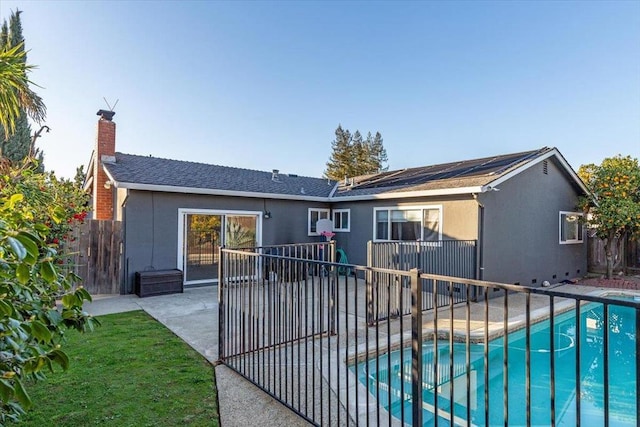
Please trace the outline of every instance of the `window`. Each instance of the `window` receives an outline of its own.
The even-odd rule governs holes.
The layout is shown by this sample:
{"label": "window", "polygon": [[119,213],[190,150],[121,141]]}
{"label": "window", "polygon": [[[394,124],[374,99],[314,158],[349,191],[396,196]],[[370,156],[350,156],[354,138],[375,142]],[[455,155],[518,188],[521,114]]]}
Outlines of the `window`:
{"label": "window", "polygon": [[317,231],[316,226],[317,221],[323,219],[329,219],[330,210],[321,208],[308,208],[308,235],[312,236],[313,235],[317,235]]}
{"label": "window", "polygon": [[333,209],[333,230],[336,232],[350,232],[350,209]]}
{"label": "window", "polygon": [[442,223],[442,211],[441,206],[425,206],[423,207],[374,208],[374,240],[415,241],[440,241],[442,237],[441,221]]}
{"label": "window", "polygon": [[559,228],[560,236],[559,243],[562,244],[583,243],[583,232],[582,213],[561,211],[559,214]]}

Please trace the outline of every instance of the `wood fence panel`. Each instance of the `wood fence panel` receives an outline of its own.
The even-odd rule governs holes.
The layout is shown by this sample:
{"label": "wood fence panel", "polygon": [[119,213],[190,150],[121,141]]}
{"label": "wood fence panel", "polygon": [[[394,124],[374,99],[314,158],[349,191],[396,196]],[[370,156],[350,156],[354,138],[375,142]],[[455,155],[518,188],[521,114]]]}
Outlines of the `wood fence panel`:
{"label": "wood fence panel", "polygon": [[[637,273],[640,269],[640,240],[636,239],[626,239],[622,242],[615,240],[612,250],[614,264],[614,272]],[[606,257],[603,240],[596,237],[588,237],[588,271],[594,273],[606,273]]]}
{"label": "wood fence panel", "polygon": [[82,285],[92,294],[119,294],[122,276],[122,248],[123,242],[122,223],[118,221],[98,220],[87,220],[74,230],[73,237],[70,242],[66,242],[65,247],[70,256],[72,271],[82,279]]}
{"label": "wood fence panel", "polygon": [[634,239],[629,241],[627,247],[627,258],[626,260],[628,273],[640,273],[640,238],[638,239]]}

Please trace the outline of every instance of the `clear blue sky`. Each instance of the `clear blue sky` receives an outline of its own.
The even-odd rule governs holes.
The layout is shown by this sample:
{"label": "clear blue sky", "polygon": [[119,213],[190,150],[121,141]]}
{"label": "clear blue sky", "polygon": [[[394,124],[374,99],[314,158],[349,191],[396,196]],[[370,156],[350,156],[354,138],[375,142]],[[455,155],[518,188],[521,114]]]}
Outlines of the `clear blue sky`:
{"label": "clear blue sky", "polygon": [[557,146],[574,168],[620,153],[640,157],[640,1],[566,2],[129,2],[0,1],[0,17],[5,20],[16,7],[21,10],[30,63],[40,67],[32,75],[48,108],[47,124],[53,129],[37,142],[45,153],[45,167],[71,178],[77,166],[88,162],[95,140],[96,110],[106,107],[103,96],[112,104],[116,101],[117,150],[121,152],[315,176],[322,175],[338,123],[351,131],[382,132],[391,170],[552,146]]}

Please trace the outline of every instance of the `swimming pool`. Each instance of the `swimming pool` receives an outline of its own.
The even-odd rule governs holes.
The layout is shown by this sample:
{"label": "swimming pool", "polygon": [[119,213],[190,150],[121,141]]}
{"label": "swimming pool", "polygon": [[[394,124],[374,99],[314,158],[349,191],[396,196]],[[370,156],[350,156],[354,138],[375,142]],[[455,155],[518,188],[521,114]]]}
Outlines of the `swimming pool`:
{"label": "swimming pool", "polygon": [[[485,389],[489,396],[489,425],[504,425],[503,406],[505,401],[503,387],[504,337],[490,341],[488,355],[489,382],[485,387],[484,343],[470,345],[470,375],[466,373],[466,343],[454,343],[453,352],[454,376],[450,380],[450,341],[438,341],[437,381],[434,381],[434,346],[432,341],[423,343],[423,425],[436,425],[434,409],[437,392],[438,422],[448,423],[452,416],[456,425],[467,425],[467,377],[470,383],[471,425],[485,426]],[[609,305],[609,373],[608,378],[609,426],[637,426],[636,385],[635,314],[632,308]],[[580,326],[580,406],[581,420],[584,425],[604,425],[604,420],[603,305],[593,303],[581,307]],[[379,403],[395,417],[400,418],[403,408],[405,422],[411,422],[411,350],[406,348],[401,354],[400,350],[357,365],[359,381],[375,394],[377,389]],[[555,396],[555,421],[557,426],[576,426],[576,335],[575,310],[555,316],[554,329]],[[531,425],[551,425],[550,324],[548,320],[530,326]],[[508,407],[509,425],[526,425],[525,329],[508,334]],[[450,400],[450,389],[453,384],[454,393],[453,406]],[[401,392],[403,386],[404,399]]]}

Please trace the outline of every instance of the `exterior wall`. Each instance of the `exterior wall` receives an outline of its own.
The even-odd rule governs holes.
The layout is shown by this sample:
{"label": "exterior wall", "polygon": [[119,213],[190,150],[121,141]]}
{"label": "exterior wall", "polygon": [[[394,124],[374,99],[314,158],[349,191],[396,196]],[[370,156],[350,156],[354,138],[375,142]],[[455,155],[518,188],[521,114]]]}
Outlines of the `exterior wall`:
{"label": "exterior wall", "polygon": [[[390,199],[331,203],[152,192],[119,189],[114,196],[117,202],[116,218],[125,221],[125,277],[122,292],[132,293],[135,271],[172,269],[178,266],[178,209],[199,209],[270,212],[271,218],[262,218],[262,245],[321,241],[323,237],[307,236],[308,208],[350,209],[350,232],[336,232],[338,247],[344,249],[351,263],[364,265],[367,261],[366,245],[374,236],[374,207],[404,207],[430,205],[442,205],[442,239],[477,240],[483,233],[482,246],[483,280],[539,286],[546,280],[552,283],[587,274],[587,244],[559,244],[559,211],[575,211],[579,191],[567,178],[563,169],[552,159],[548,160],[548,174],[544,174],[542,161],[498,186],[500,191],[479,194],[477,202],[471,195],[432,198]],[[481,220],[479,202],[484,206],[484,221]]]}
{"label": "exterior wall", "polygon": [[484,267],[482,279],[486,280],[532,286],[540,286],[544,280],[554,283],[584,275],[587,271],[587,251],[586,236],[583,244],[559,244],[559,211],[575,211],[578,197],[578,191],[567,178],[563,169],[556,162],[554,158],[548,160],[548,174],[543,174],[543,161],[497,186],[500,190],[479,195],[479,200],[485,205],[483,255]]}
{"label": "exterior wall", "polygon": [[262,245],[269,245],[289,243],[318,241],[317,237],[307,236],[307,216],[309,207],[328,208],[327,203],[297,201],[200,195],[129,190],[123,209],[125,220],[125,278],[122,293],[132,293],[135,273],[139,271],[169,269],[177,269],[178,251],[178,209],[183,208],[200,209],[271,212],[271,219],[262,218]]}
{"label": "exterior wall", "polygon": [[399,207],[431,205],[442,205],[442,239],[473,240],[478,239],[478,206],[471,196],[461,196],[459,197],[421,198],[396,200],[392,199],[382,199],[378,200],[336,203],[331,204],[333,209],[350,209],[350,232],[337,232],[334,238],[337,242],[337,246],[345,250],[350,263],[355,264],[366,265],[367,259],[367,242],[374,239],[374,207]]}
{"label": "exterior wall", "polygon": [[128,190],[120,188],[115,191],[115,203],[114,216],[114,220],[120,221],[124,221],[124,211],[123,207],[125,203],[128,194]]}

